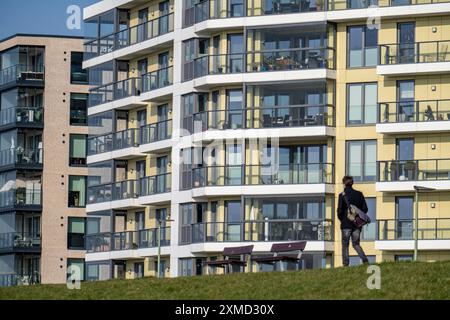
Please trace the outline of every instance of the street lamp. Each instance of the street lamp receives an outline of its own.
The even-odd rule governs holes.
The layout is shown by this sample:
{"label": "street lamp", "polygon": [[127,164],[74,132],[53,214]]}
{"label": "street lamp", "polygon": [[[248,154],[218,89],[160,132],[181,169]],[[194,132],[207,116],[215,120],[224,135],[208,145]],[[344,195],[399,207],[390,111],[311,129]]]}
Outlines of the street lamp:
{"label": "street lamp", "polygon": [[175,220],[166,219],[162,219],[158,218],[157,221],[158,226],[157,229],[157,245],[158,249],[157,258],[157,277],[160,278],[161,264],[161,226],[163,222],[170,222]]}
{"label": "street lamp", "polygon": [[418,218],[419,214],[418,209],[419,207],[419,203],[418,198],[419,196],[419,192],[423,191],[424,192],[428,192],[436,190],[435,188],[432,188],[414,185],[415,195],[415,221],[414,226],[415,224],[414,237],[414,255],[413,260],[416,261],[418,260],[418,234],[419,224],[418,226],[419,220]]}

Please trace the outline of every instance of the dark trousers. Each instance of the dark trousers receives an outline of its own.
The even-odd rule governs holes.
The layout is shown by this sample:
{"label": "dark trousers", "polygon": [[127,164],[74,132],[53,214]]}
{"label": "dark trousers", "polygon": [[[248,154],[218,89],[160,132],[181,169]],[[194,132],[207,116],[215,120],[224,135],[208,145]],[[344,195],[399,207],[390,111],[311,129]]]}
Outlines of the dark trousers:
{"label": "dark trousers", "polygon": [[342,257],[344,266],[349,266],[349,243],[351,237],[353,247],[358,254],[358,255],[364,263],[369,262],[363,250],[360,245],[360,240],[361,228],[355,228],[351,229],[342,229]]}

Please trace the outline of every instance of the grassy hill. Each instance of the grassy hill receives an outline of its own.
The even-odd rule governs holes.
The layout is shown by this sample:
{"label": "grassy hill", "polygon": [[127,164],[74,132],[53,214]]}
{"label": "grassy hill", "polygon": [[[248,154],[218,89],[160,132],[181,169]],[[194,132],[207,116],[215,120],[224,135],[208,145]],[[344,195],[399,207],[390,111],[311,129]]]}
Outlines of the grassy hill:
{"label": "grassy hill", "polygon": [[81,290],[68,290],[65,285],[43,285],[23,287],[0,288],[0,299],[226,299],[351,299],[450,299],[450,261],[430,263],[384,263],[379,265],[381,269],[381,290],[370,290],[365,286],[369,275],[365,266],[319,270],[312,270],[285,272],[266,272],[246,274],[236,274],[166,279],[147,278],[135,280],[116,280],[97,282],[81,283]]}

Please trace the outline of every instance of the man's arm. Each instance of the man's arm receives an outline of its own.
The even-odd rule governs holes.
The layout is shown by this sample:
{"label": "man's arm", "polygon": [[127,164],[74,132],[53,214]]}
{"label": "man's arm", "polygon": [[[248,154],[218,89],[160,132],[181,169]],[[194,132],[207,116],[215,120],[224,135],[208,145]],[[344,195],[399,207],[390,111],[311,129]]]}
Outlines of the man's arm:
{"label": "man's arm", "polygon": [[342,194],[339,194],[338,200],[337,213],[339,220],[341,220],[342,222],[343,216],[344,211],[343,204]]}
{"label": "man's arm", "polygon": [[364,196],[362,192],[361,195],[361,207],[360,209],[365,213],[369,212],[368,211],[368,207]]}

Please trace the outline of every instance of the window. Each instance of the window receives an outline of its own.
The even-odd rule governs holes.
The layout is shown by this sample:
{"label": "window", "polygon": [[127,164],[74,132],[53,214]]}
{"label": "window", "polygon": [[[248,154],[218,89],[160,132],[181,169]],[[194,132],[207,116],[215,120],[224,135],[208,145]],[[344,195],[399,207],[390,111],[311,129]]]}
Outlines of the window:
{"label": "window", "polygon": [[352,125],[368,124],[372,124],[376,123],[377,119],[377,83],[360,83],[358,84],[349,84],[347,87],[347,124]]}
{"label": "window", "polygon": [[377,151],[376,140],[367,140],[363,141],[347,141],[347,149],[346,162],[347,166],[346,171],[347,174],[353,176],[354,180],[359,182],[364,181],[375,181],[376,177],[376,169]]}
{"label": "window", "polygon": [[377,48],[378,44],[377,41],[378,33],[376,28],[370,29],[365,26],[353,26],[348,28],[348,51],[347,64],[350,68],[354,67],[358,67],[377,66]]}
{"label": "window", "polygon": [[71,134],[70,137],[70,141],[69,150],[70,148],[69,157],[69,165],[72,166],[85,166],[86,164],[86,142],[87,136],[85,135]]}
{"label": "window", "polygon": [[84,176],[69,176],[69,187],[68,206],[71,207],[85,207],[86,199],[86,177]]}
{"label": "window", "polygon": [[192,263],[192,259],[190,258],[184,258],[179,260],[180,262],[180,276],[192,276],[193,274],[193,272],[192,267],[193,269]]}
{"label": "window", "polygon": [[366,202],[368,207],[368,214],[371,220],[371,224],[365,225],[362,229],[361,239],[364,240],[376,240],[376,228],[377,224],[376,219],[376,198],[366,198]]}
{"label": "window", "polygon": [[69,217],[68,220],[68,249],[73,250],[84,250],[85,246],[84,235],[85,237],[85,218],[79,217]]}
{"label": "window", "polygon": [[81,52],[72,52],[71,55],[71,84],[88,84],[88,73],[87,69],[83,70],[82,66],[83,58],[83,53]]}
{"label": "window", "polygon": [[[349,259],[349,266],[354,266],[361,265],[362,263],[361,258],[360,260],[359,256],[350,256]],[[369,264],[374,264],[376,261],[376,256],[372,255],[369,255],[367,256]]]}
{"label": "window", "polygon": [[69,278],[73,281],[83,281],[84,279],[84,259],[80,259],[68,258],[67,261],[67,279],[70,279]]}
{"label": "window", "polygon": [[413,261],[413,255],[411,254],[404,254],[400,255],[395,255],[395,261],[398,262],[409,262]]}
{"label": "window", "polygon": [[80,93],[71,93],[70,102],[70,125],[86,125],[87,123],[87,112],[88,94]]}

